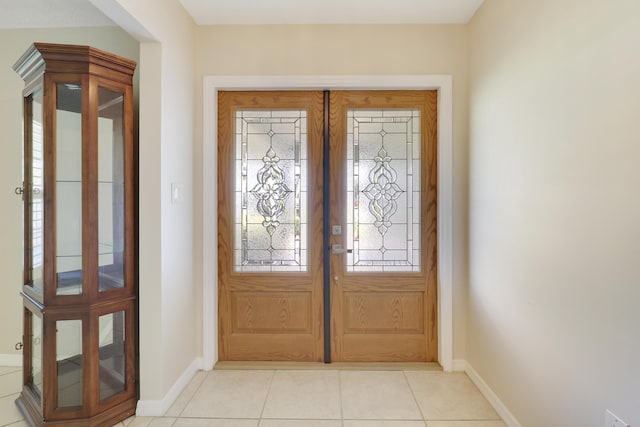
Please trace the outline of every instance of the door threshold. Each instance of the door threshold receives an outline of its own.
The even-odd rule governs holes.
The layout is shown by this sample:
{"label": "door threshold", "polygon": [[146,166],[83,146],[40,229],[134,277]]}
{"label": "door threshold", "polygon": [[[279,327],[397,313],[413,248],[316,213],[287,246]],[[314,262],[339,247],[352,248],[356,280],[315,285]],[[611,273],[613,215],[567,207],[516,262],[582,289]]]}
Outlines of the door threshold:
{"label": "door threshold", "polygon": [[443,370],[440,364],[436,362],[337,362],[333,363],[313,362],[245,361],[219,361],[214,366],[213,370],[353,370],[382,371],[441,371]]}

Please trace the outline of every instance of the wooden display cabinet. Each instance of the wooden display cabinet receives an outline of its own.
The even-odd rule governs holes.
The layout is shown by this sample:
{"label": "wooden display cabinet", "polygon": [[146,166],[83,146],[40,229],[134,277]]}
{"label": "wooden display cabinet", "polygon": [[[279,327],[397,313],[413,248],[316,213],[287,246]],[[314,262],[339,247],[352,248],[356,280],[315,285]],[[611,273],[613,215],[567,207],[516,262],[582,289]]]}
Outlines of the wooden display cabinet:
{"label": "wooden display cabinet", "polygon": [[13,67],[24,81],[24,183],[15,191],[23,197],[24,215],[24,266],[22,294],[24,305],[23,389],[16,403],[31,426],[110,426],[134,414],[137,400],[136,373],[136,282],[134,246],[135,228],[134,203],[133,103],[132,78],[136,65],[133,61],[87,46],[34,43]]}

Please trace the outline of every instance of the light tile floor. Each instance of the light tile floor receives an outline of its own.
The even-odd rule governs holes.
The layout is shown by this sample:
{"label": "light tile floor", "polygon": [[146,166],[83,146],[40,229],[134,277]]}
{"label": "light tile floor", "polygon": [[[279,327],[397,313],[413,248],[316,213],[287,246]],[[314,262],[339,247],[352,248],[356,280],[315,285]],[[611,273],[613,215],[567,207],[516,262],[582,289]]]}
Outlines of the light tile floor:
{"label": "light tile floor", "polygon": [[[208,372],[198,372],[173,405],[163,417],[131,417],[116,427],[507,427],[465,374],[425,371],[251,370],[215,370]],[[0,366],[0,426],[27,427],[14,403],[20,390],[21,374],[20,368]]]}

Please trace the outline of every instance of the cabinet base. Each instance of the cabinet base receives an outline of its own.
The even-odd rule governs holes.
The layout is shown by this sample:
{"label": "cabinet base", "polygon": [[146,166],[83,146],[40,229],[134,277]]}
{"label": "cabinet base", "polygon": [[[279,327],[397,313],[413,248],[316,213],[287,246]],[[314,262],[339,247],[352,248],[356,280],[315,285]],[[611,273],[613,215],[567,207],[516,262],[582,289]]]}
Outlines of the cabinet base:
{"label": "cabinet base", "polygon": [[137,403],[136,400],[128,400],[91,417],[78,419],[68,419],[46,420],[42,417],[38,403],[30,394],[23,391],[15,402],[18,408],[24,417],[30,427],[54,426],[75,427],[111,427],[120,422],[134,415]]}

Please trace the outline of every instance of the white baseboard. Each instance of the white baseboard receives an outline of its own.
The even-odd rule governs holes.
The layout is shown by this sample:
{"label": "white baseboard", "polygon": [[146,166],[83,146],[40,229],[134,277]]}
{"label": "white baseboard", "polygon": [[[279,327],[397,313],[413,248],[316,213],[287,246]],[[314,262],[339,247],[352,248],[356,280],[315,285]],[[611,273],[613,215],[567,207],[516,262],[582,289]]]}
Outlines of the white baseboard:
{"label": "white baseboard", "polygon": [[512,413],[508,409],[507,407],[499,398],[474,368],[465,360],[454,360],[454,365],[455,367],[457,362],[462,369],[481,392],[484,396],[494,408],[508,427],[522,427],[522,426]]}
{"label": "white baseboard", "polygon": [[139,400],[137,404],[136,415],[139,416],[163,416],[175,401],[188,384],[198,370],[203,369],[204,364],[202,358],[196,358],[193,361],[176,381],[166,394],[162,400]]}
{"label": "white baseboard", "polygon": [[10,366],[21,367],[22,365],[22,354],[0,354],[0,366]]}

